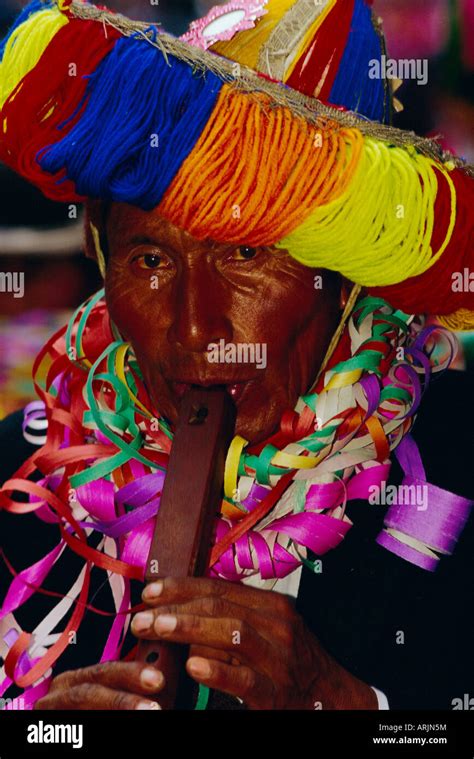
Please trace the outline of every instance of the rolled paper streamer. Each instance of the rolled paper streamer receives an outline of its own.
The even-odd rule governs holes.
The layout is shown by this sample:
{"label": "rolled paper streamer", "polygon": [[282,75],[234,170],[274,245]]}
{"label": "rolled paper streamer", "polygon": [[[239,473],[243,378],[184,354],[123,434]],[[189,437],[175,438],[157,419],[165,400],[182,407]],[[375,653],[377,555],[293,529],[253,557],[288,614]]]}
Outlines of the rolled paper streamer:
{"label": "rolled paper streamer", "polygon": [[34,401],[27,404],[24,410],[24,418],[22,424],[23,435],[26,441],[34,445],[44,445],[46,442],[46,435],[40,435],[39,432],[46,432],[48,425],[44,401]]}
{"label": "rolled paper streamer", "polygon": [[436,568],[440,558],[433,554],[423,552],[412,546],[398,539],[389,532],[383,531],[376,538],[377,543],[399,557],[425,570],[433,572]]}
{"label": "rolled paper streamer", "polygon": [[27,422],[30,416],[35,418],[36,414],[40,413],[45,414],[45,405],[43,401],[32,401],[25,407],[24,412],[24,420],[23,424],[25,427]]}
{"label": "rolled paper streamer", "polygon": [[[467,521],[474,501],[456,495],[410,475],[406,475],[397,491],[398,499],[402,491],[400,487],[406,488],[405,492],[415,493],[415,499],[408,504],[395,503],[390,507],[384,520],[385,530],[378,535],[377,542],[415,564],[433,567],[437,564],[439,557],[427,556],[420,549],[424,548],[430,552],[435,551],[442,554],[449,554],[453,552],[458,539]],[[416,495],[419,491],[421,487],[425,503],[421,504],[416,502]],[[419,550],[413,544],[413,540],[421,546]]]}

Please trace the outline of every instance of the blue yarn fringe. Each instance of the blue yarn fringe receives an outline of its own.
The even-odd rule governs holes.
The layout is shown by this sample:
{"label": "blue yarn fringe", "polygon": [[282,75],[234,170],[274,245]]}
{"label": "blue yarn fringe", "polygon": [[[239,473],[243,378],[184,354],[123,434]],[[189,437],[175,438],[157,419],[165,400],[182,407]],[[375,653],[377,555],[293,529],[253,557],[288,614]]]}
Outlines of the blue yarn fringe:
{"label": "blue yarn fringe", "polygon": [[388,123],[390,119],[390,106],[386,92],[387,83],[380,79],[369,79],[369,62],[373,59],[380,60],[383,51],[380,39],[372,24],[371,10],[364,0],[356,0],[348,39],[338,72],[329,97],[330,102],[341,105],[370,119]]}
{"label": "blue yarn fringe", "polygon": [[[190,66],[170,56],[168,65],[161,51],[134,37],[120,39],[90,77],[83,102],[79,107],[82,115],[69,134],[55,144],[40,150],[38,159],[43,169],[52,174],[66,168],[66,178],[74,181],[79,195],[130,203],[149,211],[158,204],[184,161],[194,147],[210,116],[223,83],[212,72],[194,74]],[[152,146],[154,140],[159,146]]]}

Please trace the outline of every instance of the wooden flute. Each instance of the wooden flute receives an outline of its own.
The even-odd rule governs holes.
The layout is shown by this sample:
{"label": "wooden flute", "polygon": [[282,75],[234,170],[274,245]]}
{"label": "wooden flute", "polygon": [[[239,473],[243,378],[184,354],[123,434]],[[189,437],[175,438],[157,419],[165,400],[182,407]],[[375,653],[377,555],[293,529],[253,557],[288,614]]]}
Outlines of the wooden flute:
{"label": "wooden flute", "polygon": [[[226,454],[234,433],[236,411],[232,398],[223,386],[193,387],[187,391],[182,400],[149,555],[146,566],[145,579],[147,584],[163,577],[202,576],[207,568],[211,546],[213,522],[220,510]],[[189,708],[192,682],[184,669],[189,646],[168,642],[140,640],[136,659],[149,663],[161,670],[165,678],[165,686],[157,698],[162,709]]]}

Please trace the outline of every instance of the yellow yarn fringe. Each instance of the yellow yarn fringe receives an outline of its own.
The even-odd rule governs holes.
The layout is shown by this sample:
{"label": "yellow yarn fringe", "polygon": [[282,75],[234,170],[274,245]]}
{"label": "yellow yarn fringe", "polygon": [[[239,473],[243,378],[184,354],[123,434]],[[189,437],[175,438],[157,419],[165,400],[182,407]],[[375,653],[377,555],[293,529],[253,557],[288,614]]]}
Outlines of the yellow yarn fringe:
{"label": "yellow yarn fringe", "polygon": [[[340,271],[347,278],[364,286],[388,286],[425,272],[440,258],[451,238],[456,218],[456,191],[448,172],[444,167],[421,155],[366,138],[362,158],[352,182],[344,194],[331,202],[317,205],[306,220],[278,243],[278,247],[287,249],[295,259],[306,265]],[[434,222],[434,207],[438,184],[434,167],[444,174],[451,190],[451,207],[450,222],[444,242],[435,253],[430,246]]]}
{"label": "yellow yarn fringe", "polygon": [[443,326],[452,331],[467,331],[474,330],[474,311],[466,309],[460,309],[450,314],[436,317],[436,320]]}
{"label": "yellow yarn fringe", "polygon": [[13,31],[6,45],[3,58],[0,64],[0,109],[7,99],[25,75],[35,67],[49,43],[58,31],[68,23],[68,17],[55,9],[48,9],[34,14]]}

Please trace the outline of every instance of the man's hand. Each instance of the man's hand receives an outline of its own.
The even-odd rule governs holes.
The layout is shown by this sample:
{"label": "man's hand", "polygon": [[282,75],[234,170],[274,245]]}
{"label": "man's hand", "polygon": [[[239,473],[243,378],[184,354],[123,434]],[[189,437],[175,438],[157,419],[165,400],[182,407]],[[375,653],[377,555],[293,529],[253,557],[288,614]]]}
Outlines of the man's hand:
{"label": "man's hand", "polygon": [[295,608],[291,599],[279,593],[257,589],[216,579],[188,578],[168,578],[148,585],[143,592],[143,599],[151,608],[134,616],[131,630],[138,638],[167,640],[191,645],[190,654],[186,664],[187,672],[195,681],[240,698],[251,709],[377,709],[377,699],[370,687],[351,675],[324,651]]}
{"label": "man's hand", "polygon": [[150,698],[164,688],[164,678],[158,670],[137,662],[107,662],[76,670],[65,672],[53,679],[48,694],[37,702],[34,709],[57,710],[115,710],[160,709],[159,705]]}

